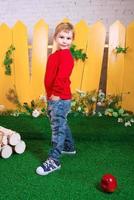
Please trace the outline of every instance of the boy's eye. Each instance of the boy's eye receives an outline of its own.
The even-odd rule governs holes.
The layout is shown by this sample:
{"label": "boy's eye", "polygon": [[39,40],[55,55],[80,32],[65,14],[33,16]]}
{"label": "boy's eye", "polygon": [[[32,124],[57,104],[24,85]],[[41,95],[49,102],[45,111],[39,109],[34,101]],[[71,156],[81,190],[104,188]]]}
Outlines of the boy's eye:
{"label": "boy's eye", "polygon": [[67,40],[70,40],[72,38],[68,37]]}
{"label": "boy's eye", "polygon": [[62,39],[65,37],[61,36],[59,37]]}

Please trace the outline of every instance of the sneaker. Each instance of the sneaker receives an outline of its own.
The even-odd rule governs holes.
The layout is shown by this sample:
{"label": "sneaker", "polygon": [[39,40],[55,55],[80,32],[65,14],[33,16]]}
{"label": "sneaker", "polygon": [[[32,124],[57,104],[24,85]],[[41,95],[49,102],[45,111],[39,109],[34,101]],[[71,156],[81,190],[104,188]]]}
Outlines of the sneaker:
{"label": "sneaker", "polygon": [[61,165],[57,162],[51,159],[49,159],[45,161],[42,165],[43,166],[39,166],[36,170],[36,173],[39,175],[46,175],[52,172],[61,168]]}
{"label": "sneaker", "polygon": [[68,151],[70,150],[64,150],[60,152],[63,154],[73,155],[76,154],[76,150]]}

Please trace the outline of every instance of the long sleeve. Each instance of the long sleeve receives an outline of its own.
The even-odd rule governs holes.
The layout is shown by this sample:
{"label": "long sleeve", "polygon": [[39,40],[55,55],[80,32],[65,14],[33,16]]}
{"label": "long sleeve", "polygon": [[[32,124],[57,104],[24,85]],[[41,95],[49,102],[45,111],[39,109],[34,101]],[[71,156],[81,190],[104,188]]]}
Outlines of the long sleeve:
{"label": "long sleeve", "polygon": [[69,50],[63,50],[61,51],[60,52],[59,65],[58,70],[55,81],[54,82],[52,93],[53,94],[56,96],[60,96],[62,93],[63,92],[66,90],[66,86],[69,84],[70,86],[70,78],[69,80],[72,71],[73,65],[73,61],[72,56]]}

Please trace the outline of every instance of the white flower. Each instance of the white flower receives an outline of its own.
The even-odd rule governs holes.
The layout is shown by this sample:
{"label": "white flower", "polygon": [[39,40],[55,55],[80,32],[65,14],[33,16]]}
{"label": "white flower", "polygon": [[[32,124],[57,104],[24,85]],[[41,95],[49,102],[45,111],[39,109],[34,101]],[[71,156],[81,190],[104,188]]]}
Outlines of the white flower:
{"label": "white flower", "polygon": [[103,104],[101,102],[97,102],[97,105],[100,106]]}
{"label": "white flower", "polygon": [[116,117],[118,117],[118,113],[117,112],[113,112],[113,116]]}
{"label": "white flower", "polygon": [[92,97],[92,102],[96,102],[96,98],[94,97]]}
{"label": "white flower", "polygon": [[13,114],[15,115],[14,116],[18,117],[19,115],[19,113],[17,112]]}
{"label": "white flower", "polygon": [[98,113],[98,116],[101,117],[102,117],[102,115],[99,111]]}
{"label": "white flower", "polygon": [[74,102],[73,100],[71,103],[71,106],[75,106],[76,104],[75,100]]}
{"label": "white flower", "polygon": [[132,117],[130,120],[131,123],[134,123],[134,119]]}
{"label": "white flower", "polygon": [[40,112],[36,109],[32,112],[32,116],[36,118],[37,117],[40,115]]}
{"label": "white flower", "polygon": [[98,95],[100,98],[104,98],[105,97],[105,93],[101,91],[103,90],[100,89]]}
{"label": "white flower", "polygon": [[18,117],[19,116],[19,112],[15,112],[10,114],[12,116]]}
{"label": "white flower", "polygon": [[121,108],[121,110],[120,108],[118,112],[121,116],[124,112],[124,109]]}
{"label": "white flower", "polygon": [[93,109],[92,115],[95,115],[96,113],[95,109],[94,111]]}
{"label": "white flower", "polygon": [[81,93],[80,95],[81,97],[85,97],[86,95],[86,93]]}
{"label": "white flower", "polygon": [[126,121],[128,122],[125,122],[124,126],[127,127],[127,126],[131,126],[131,125],[130,121]]}
{"label": "white flower", "polygon": [[47,102],[46,96],[42,95],[40,95],[39,100],[41,100],[45,102]]}
{"label": "white flower", "polygon": [[77,110],[80,112],[81,111],[81,107],[79,106]]}
{"label": "white flower", "polygon": [[112,116],[113,110],[114,109],[109,108],[105,110],[105,115],[109,115]]}
{"label": "white flower", "polygon": [[123,119],[122,118],[118,118],[118,122],[121,123],[123,122]]}
{"label": "white flower", "polygon": [[75,90],[80,94],[81,98],[82,97],[86,96],[86,93],[85,92],[78,89]]}

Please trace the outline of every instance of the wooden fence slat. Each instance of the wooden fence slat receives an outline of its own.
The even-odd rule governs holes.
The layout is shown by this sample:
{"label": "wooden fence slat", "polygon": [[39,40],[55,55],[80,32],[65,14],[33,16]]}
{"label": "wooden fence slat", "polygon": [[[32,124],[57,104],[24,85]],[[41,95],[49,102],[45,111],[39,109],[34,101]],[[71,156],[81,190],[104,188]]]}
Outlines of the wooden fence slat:
{"label": "wooden fence slat", "polygon": [[87,91],[98,90],[99,85],[100,77],[101,72],[103,55],[105,42],[106,32],[106,30],[104,26],[101,22],[98,22],[93,25],[89,27],[88,43],[87,48],[87,54],[88,58],[85,62],[83,77],[82,84],[82,89],[83,91]]}
{"label": "wooden fence slat", "polygon": [[123,83],[124,63],[124,54],[120,53],[121,54],[116,54],[115,48],[120,46],[123,47],[125,46],[125,33],[126,31],[124,25],[123,25],[118,21],[117,21],[112,25],[110,26],[109,37],[109,47],[108,60],[107,77],[107,86],[106,93],[109,94],[121,95],[122,91]]}
{"label": "wooden fence slat", "polygon": [[10,28],[5,24],[1,24],[0,29],[0,105],[4,105],[7,109],[14,109],[15,107],[9,100],[8,102],[6,95],[8,94],[9,90],[9,89],[13,89],[14,85],[14,67],[15,66],[11,65],[11,70],[12,71],[11,75],[5,75],[5,66],[3,64],[4,59],[5,55],[6,52],[12,43],[12,32]]}
{"label": "wooden fence slat", "polygon": [[[75,38],[73,42],[74,45],[76,45],[76,49],[83,49],[84,52],[86,52],[87,42],[87,40],[89,28],[86,22],[82,20],[80,22],[75,25]],[[71,77],[71,83],[72,81],[71,89],[73,93],[76,92],[76,89],[81,89],[82,80],[82,76],[84,67],[84,62],[81,60],[79,60],[75,62],[75,64]]]}
{"label": "wooden fence slat", "polygon": [[126,47],[128,47],[127,53],[125,54],[124,67],[123,87],[122,98],[123,96],[122,103],[122,107],[126,109],[126,110],[133,111],[134,113],[134,21],[128,25],[128,26],[126,30]]}
{"label": "wooden fence slat", "polygon": [[30,79],[29,72],[28,55],[28,45],[27,41],[28,41],[27,33],[27,29],[25,25],[20,21],[18,21],[15,25],[12,30],[13,32],[13,45],[15,46],[14,57],[15,75],[15,82],[16,90],[19,100],[21,103],[22,104],[25,102],[29,103],[29,89]]}
{"label": "wooden fence slat", "polygon": [[45,68],[47,59],[47,55],[48,37],[48,24],[45,23],[44,20],[41,20],[35,25],[34,30],[33,40],[32,55],[32,72],[30,88],[31,88],[31,99],[35,99],[39,98],[39,96],[44,94],[45,91],[44,86],[44,78]]}

